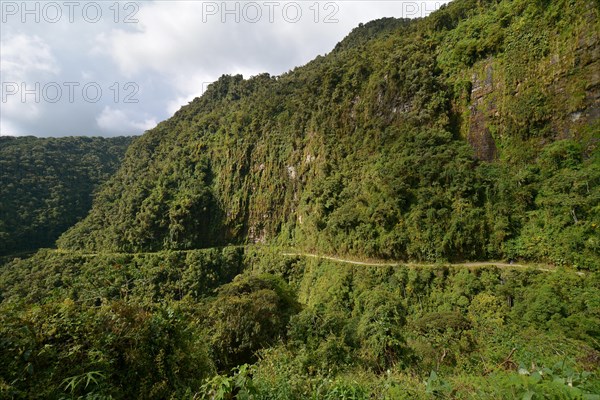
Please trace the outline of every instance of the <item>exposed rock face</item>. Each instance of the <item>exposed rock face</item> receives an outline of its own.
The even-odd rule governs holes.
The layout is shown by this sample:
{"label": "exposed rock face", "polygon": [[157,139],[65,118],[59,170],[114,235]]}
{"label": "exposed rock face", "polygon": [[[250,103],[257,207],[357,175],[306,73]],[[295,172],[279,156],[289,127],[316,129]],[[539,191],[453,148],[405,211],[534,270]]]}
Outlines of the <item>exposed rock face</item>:
{"label": "exposed rock face", "polygon": [[[534,64],[529,65],[528,71],[511,84],[505,77],[507,60],[490,58],[476,63],[472,68],[470,97],[467,108],[463,109],[467,122],[464,135],[475,151],[475,155],[479,160],[491,162],[499,157],[499,147],[506,134],[515,136],[510,127],[535,125],[534,130],[524,129],[523,138],[537,137],[542,144],[552,140],[564,139],[577,137],[581,130],[596,123],[600,117],[600,37],[592,32],[584,31],[566,48],[549,54]],[[543,100],[539,113],[531,116],[538,118],[537,125],[527,118],[516,113],[521,109],[529,107],[530,101],[535,104],[537,93]]]}
{"label": "exposed rock face", "polygon": [[576,61],[578,61],[586,78],[585,83],[585,107],[572,114],[571,118],[580,123],[589,124],[600,118],[600,38],[597,34],[579,39],[578,48],[576,55]]}
{"label": "exposed rock face", "polygon": [[488,125],[486,115],[497,114],[496,101],[491,101],[487,102],[486,100],[494,91],[493,67],[490,62],[485,70],[485,76],[481,77],[476,74],[472,76],[472,83],[469,129],[467,139],[474,149],[476,157],[481,160],[490,162],[495,160],[498,155],[497,147]]}

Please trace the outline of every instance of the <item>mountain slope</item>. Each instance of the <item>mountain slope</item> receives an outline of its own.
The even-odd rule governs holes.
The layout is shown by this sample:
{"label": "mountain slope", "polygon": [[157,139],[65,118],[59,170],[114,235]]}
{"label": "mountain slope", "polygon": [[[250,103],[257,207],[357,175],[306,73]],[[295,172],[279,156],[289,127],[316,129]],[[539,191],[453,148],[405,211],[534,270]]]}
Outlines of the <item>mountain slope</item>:
{"label": "mountain slope", "polygon": [[224,76],[198,98],[134,143],[122,166],[97,197],[88,217],[60,238],[61,248],[127,252],[201,248],[228,243],[276,242],[320,252],[415,260],[517,258],[573,264],[592,269],[598,265],[600,208],[600,163],[597,147],[599,135],[599,10],[597,1],[488,1],[456,0],[427,18],[415,21],[379,20],[357,28],[329,54],[277,78],[264,74],[245,80],[240,76]]}
{"label": "mountain slope", "polygon": [[47,139],[28,137],[0,137],[0,255],[10,254],[53,246],[58,236],[86,215],[92,204],[92,195],[96,188],[116,171],[132,138],[121,137],[108,139],[76,137],[71,138]]}
{"label": "mountain slope", "polygon": [[600,326],[600,274],[596,271],[579,275],[565,267],[551,271],[521,267],[465,266],[352,265],[344,261],[281,254],[266,245],[138,254],[91,254],[43,250],[24,260],[14,259],[0,270],[0,349],[4,362],[0,364],[0,397],[18,399],[45,398],[183,399],[219,397],[270,399],[372,399],[432,399],[432,391],[439,397],[473,399],[511,399],[529,396],[544,398],[587,398],[599,392]]}

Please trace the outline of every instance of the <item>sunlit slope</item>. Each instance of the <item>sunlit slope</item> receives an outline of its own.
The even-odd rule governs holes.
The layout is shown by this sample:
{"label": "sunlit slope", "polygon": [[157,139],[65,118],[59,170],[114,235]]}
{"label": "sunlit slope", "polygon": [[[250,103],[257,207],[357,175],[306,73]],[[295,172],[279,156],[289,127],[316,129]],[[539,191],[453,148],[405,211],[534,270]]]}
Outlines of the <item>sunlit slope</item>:
{"label": "sunlit slope", "polygon": [[597,147],[599,135],[599,9],[596,1],[480,1],[456,0],[429,17],[416,21],[378,20],[357,28],[329,54],[279,77],[261,75],[245,80],[240,76],[224,76],[199,97],[133,144],[122,166],[97,197],[89,216],[59,239],[60,248],[90,251],[130,252],[201,248],[230,243],[275,242],[321,253],[422,261],[449,260],[522,259],[594,268],[599,265],[600,163]]}

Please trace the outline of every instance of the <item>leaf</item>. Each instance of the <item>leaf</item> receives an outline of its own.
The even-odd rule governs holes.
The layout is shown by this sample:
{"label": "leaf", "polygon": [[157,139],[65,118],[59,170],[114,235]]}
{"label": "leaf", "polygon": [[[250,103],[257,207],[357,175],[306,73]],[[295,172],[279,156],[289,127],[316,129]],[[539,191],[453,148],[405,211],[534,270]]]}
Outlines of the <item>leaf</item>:
{"label": "leaf", "polygon": [[530,375],[530,379],[535,383],[539,383],[542,379],[542,376],[539,371],[535,371]]}
{"label": "leaf", "polygon": [[77,380],[78,376],[74,376],[69,378],[64,379],[62,383],[65,384],[66,384],[64,389],[66,391],[70,390],[72,392],[74,391],[76,386],[77,386],[78,381]]}
{"label": "leaf", "polygon": [[93,381],[95,385],[98,385],[98,382],[94,376],[98,376],[100,378],[104,378],[104,375],[97,371],[93,371],[86,374],[86,378],[87,376],[85,388],[87,388],[90,382]]}
{"label": "leaf", "polygon": [[522,400],[531,400],[535,394],[536,393],[530,390],[523,395]]}
{"label": "leaf", "polygon": [[565,378],[560,377],[556,376],[558,377],[554,377],[553,382],[556,383],[564,385],[566,383]]}
{"label": "leaf", "polygon": [[583,394],[583,399],[586,400],[600,400],[600,395],[594,394]]}

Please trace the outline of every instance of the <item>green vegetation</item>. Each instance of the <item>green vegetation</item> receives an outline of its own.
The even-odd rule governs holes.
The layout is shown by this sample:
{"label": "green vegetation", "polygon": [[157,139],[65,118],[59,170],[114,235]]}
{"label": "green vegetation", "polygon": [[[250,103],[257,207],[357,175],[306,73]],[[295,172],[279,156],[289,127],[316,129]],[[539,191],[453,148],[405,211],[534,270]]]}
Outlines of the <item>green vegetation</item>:
{"label": "green vegetation", "polygon": [[[385,19],[359,26],[329,54],[281,76],[223,76],[200,97],[130,145],[118,171],[99,188],[88,216],[59,237],[57,250],[41,250],[26,260],[13,257],[0,268],[0,397],[15,399],[508,399],[600,399],[600,160],[599,83],[600,7],[596,0],[455,0],[428,18],[413,21]],[[317,254],[383,261],[377,267],[291,254]],[[452,261],[505,259],[504,265],[477,267]],[[385,260],[422,261],[418,264],[386,265]],[[51,169],[36,155],[36,168]],[[531,266],[510,265],[509,259]]]}
{"label": "green vegetation", "polygon": [[17,138],[2,136],[0,140],[0,256],[36,250],[40,248],[53,246],[57,238],[65,231],[86,215],[91,207],[94,191],[116,171],[132,139],[123,137],[106,139],[77,137],[44,139],[31,137],[21,137]]}
{"label": "green vegetation", "polygon": [[0,393],[7,398],[97,398],[132,399],[197,398],[308,399],[429,398],[434,395],[453,398],[599,398],[591,394],[600,392],[600,312],[600,275],[596,272],[581,276],[567,270],[552,272],[521,268],[411,267],[365,267],[308,258],[283,256],[277,249],[229,248],[140,254],[89,255],[45,250],[28,259],[12,261],[1,270],[0,349],[4,361],[0,367]]}
{"label": "green vegetation", "polygon": [[575,266],[592,271],[600,265],[598,142],[600,130],[598,119],[598,8],[593,0],[560,0],[549,2],[456,0],[427,18],[415,21],[384,19],[358,27],[330,53],[277,78],[264,74],[245,80],[240,76],[223,76],[198,98],[134,143],[121,168],[101,190],[88,217],[62,236],[58,247],[71,250],[125,252],[195,249],[227,244],[274,243],[322,253],[420,261],[516,259]]}

